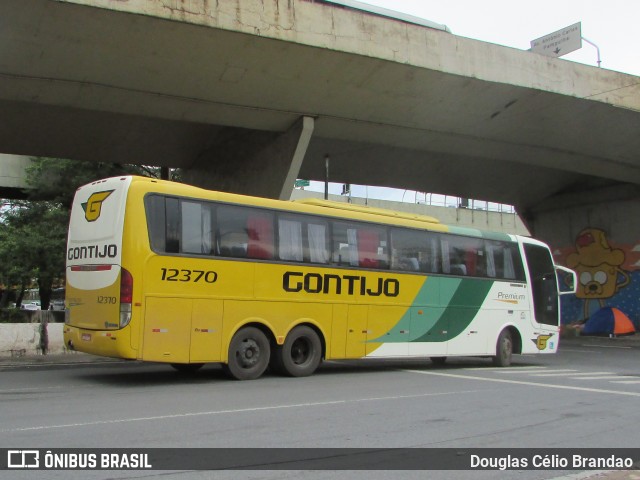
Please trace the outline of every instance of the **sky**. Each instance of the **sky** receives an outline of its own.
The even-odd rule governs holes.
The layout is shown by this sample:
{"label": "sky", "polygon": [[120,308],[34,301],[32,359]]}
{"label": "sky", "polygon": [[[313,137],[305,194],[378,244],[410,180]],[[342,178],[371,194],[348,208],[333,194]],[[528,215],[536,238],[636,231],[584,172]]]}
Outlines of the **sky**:
{"label": "sky", "polygon": [[[640,0],[558,0],[554,1],[492,0],[360,0],[369,4],[422,18],[447,26],[453,34],[522,50],[529,50],[531,41],[581,21],[582,36],[599,47],[602,68],[640,76],[640,38],[637,32],[637,26],[640,19]],[[405,201],[421,200],[425,197],[412,191],[397,190],[375,187],[354,186],[351,191],[354,196]],[[583,41],[582,48],[560,58],[597,67],[598,56],[596,48]],[[325,186],[320,182],[313,182],[310,189],[323,191]],[[342,186],[332,185],[329,193],[340,194]],[[440,197],[433,197],[440,202],[445,200]]]}

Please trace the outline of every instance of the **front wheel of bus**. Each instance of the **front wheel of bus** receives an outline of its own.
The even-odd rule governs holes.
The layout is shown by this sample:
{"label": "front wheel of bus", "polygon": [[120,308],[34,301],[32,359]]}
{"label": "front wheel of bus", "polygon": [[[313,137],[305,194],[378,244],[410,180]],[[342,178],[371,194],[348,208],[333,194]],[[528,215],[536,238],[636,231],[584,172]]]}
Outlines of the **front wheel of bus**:
{"label": "front wheel of bus", "polygon": [[265,334],[257,328],[253,327],[247,327],[238,331],[232,339],[229,348],[228,364],[224,368],[230,376],[238,380],[251,380],[260,377],[269,364],[270,350],[270,344]]}
{"label": "front wheel of bus", "polygon": [[501,367],[505,367],[510,366],[513,352],[513,342],[511,334],[509,330],[505,329],[500,334],[497,341],[496,346],[496,354],[493,358],[493,365]]}
{"label": "front wheel of bus", "polygon": [[317,333],[312,328],[305,326],[298,326],[291,331],[287,336],[283,346],[276,351],[277,366],[277,370],[287,375],[295,377],[309,376],[314,373],[321,361],[322,357],[322,345]]}

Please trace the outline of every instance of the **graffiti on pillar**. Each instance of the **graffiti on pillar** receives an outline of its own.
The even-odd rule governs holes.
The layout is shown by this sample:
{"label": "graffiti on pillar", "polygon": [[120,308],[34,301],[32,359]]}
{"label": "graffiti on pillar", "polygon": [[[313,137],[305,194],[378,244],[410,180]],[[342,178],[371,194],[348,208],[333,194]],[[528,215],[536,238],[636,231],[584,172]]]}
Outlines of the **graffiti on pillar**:
{"label": "graffiti on pillar", "polygon": [[562,314],[564,324],[587,320],[603,307],[616,307],[630,317],[637,328],[640,323],[640,243],[633,245],[616,245],[602,228],[587,227],[578,233],[573,246],[556,251],[561,258],[557,259],[576,272],[578,283],[575,297],[563,297]]}
{"label": "graffiti on pillar", "polygon": [[620,267],[625,263],[625,252],[621,249],[611,247],[604,231],[596,228],[588,228],[581,231],[578,235],[575,242],[575,251],[568,255],[566,262],[568,267],[576,271],[578,282],[576,294],[577,298],[584,300],[584,318],[589,318],[594,302],[596,305],[596,310],[605,306],[605,300],[613,297],[621,289],[627,286],[630,282],[630,275]]}

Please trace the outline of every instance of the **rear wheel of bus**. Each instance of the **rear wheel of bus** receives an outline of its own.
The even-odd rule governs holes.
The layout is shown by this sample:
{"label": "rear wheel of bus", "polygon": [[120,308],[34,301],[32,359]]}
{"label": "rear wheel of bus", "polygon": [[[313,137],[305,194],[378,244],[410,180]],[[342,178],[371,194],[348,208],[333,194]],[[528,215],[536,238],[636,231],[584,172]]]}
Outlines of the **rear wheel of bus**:
{"label": "rear wheel of bus", "polygon": [[309,376],[314,373],[321,361],[322,357],[322,343],[317,333],[311,328],[307,326],[298,326],[291,331],[287,336],[283,345],[275,350],[272,365],[279,373],[295,377]]}
{"label": "rear wheel of bus", "polygon": [[239,380],[248,380],[255,379],[261,376],[264,372],[269,364],[270,354],[270,343],[266,336],[260,329],[253,327],[245,327],[238,331],[233,337],[230,343],[228,357],[228,362],[224,367],[225,371],[233,378]]}

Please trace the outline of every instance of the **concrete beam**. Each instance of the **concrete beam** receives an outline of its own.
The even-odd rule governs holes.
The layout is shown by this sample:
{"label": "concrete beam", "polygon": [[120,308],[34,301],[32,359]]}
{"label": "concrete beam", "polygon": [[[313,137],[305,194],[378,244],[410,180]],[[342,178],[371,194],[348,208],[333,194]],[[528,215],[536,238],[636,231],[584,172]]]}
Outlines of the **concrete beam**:
{"label": "concrete beam", "polygon": [[29,187],[26,181],[26,170],[31,163],[30,158],[16,155],[0,154],[0,198],[9,199],[26,199],[28,195],[27,191]]}
{"label": "concrete beam", "polygon": [[299,119],[283,134],[227,127],[219,131],[212,144],[183,174],[183,180],[187,183],[209,189],[287,200],[297,178],[313,132],[315,123],[312,117],[304,116]]}

